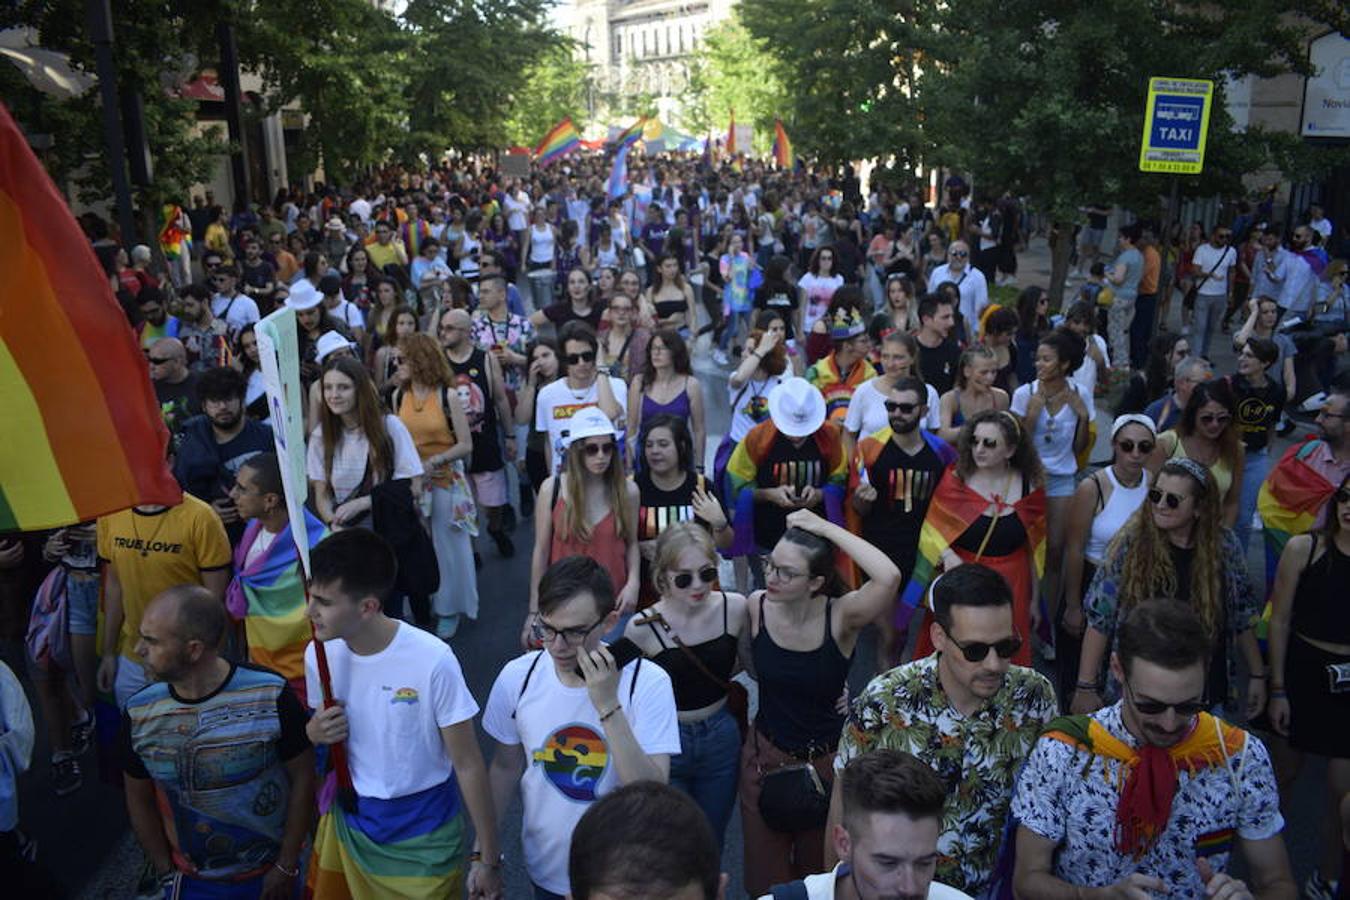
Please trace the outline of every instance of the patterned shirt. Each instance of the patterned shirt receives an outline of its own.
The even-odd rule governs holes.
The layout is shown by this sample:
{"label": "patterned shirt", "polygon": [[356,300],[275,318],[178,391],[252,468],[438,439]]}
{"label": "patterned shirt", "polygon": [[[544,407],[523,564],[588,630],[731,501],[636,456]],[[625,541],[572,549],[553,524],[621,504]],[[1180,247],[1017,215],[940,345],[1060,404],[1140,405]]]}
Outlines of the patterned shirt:
{"label": "patterned shirt", "polygon": [[[1285,823],[1279,811],[1279,796],[1268,752],[1258,737],[1248,735],[1246,746],[1225,766],[1203,768],[1197,774],[1181,771],[1166,830],[1139,861],[1120,853],[1115,846],[1114,832],[1122,764],[1048,737],[1038,741],[1018,781],[1012,811],[1023,827],[1058,844],[1052,874],[1072,885],[1105,887],[1135,872],[1157,877],[1170,887],[1173,896],[1202,897],[1206,894],[1195,867],[1196,857],[1206,856],[1214,872],[1224,872],[1236,835],[1246,840],[1263,840],[1279,834]],[[1111,734],[1132,747],[1140,743],[1126,730],[1119,702],[1091,716]]]}
{"label": "patterned shirt", "polygon": [[938,654],[893,669],[874,678],[854,703],[840,741],[835,766],[838,772],[857,755],[882,747],[909,752],[933,767],[949,789],[938,846],[939,857],[935,879],[975,895],[981,894],[990,882],[997,862],[1016,775],[1044,727],[1058,712],[1052,684],[1043,676],[1029,668],[1011,665],[1001,690],[976,713],[967,717],[950,704],[938,678]]}
{"label": "patterned shirt", "polygon": [[[523,356],[527,355],[528,345],[535,340],[535,327],[526,317],[510,314],[505,322],[492,321],[487,314],[480,310],[473,314],[471,338],[476,346],[490,353],[495,345],[500,345]],[[518,391],[523,383],[524,371],[518,366],[502,364],[503,382],[510,391]]]}

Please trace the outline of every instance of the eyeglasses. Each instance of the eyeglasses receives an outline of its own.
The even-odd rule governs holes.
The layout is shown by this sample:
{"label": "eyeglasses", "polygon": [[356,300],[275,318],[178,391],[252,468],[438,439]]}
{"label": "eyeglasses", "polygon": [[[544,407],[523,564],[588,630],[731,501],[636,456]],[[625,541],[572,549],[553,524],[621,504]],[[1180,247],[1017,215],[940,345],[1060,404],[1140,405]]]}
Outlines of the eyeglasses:
{"label": "eyeglasses", "polygon": [[612,440],[601,444],[587,444],[583,445],[584,452],[587,457],[593,457],[601,455],[609,456],[613,454],[615,446]]}
{"label": "eyeglasses", "polygon": [[907,416],[913,414],[918,407],[916,403],[907,403],[887,400],[884,405],[888,413],[899,413]]}
{"label": "eyeglasses", "polygon": [[1149,698],[1139,698],[1126,680],[1124,687],[1131,703],[1139,714],[1146,715],[1160,715],[1170,710],[1174,710],[1180,717],[1189,718],[1194,716],[1208,707],[1209,703],[1202,698],[1174,703],[1169,703]]}
{"label": "eyeglasses", "polygon": [[1339,489],[1334,495],[1334,501],[1339,504],[1350,503],[1350,489]]}
{"label": "eyeglasses", "polygon": [[565,644],[573,646],[581,644],[587,636],[603,623],[603,617],[588,627],[556,628],[545,623],[541,618],[537,617],[532,624],[532,633],[535,638],[545,645],[553,643],[560,635]]}
{"label": "eyeglasses", "polygon": [[1118,445],[1123,452],[1127,454],[1131,454],[1138,450],[1139,453],[1146,455],[1152,452],[1155,446],[1154,442],[1147,440],[1141,440],[1137,442],[1126,439],[1118,442]]}
{"label": "eyeglasses", "polygon": [[401,356],[390,356],[391,363],[395,366],[399,366],[404,364],[405,358]]}
{"label": "eyeglasses", "polygon": [[[680,572],[672,578],[673,585],[680,590],[685,590],[693,584],[695,574],[690,572]],[[698,570],[697,577],[704,584],[710,584],[716,580],[718,576],[717,566],[709,565]]]}
{"label": "eyeglasses", "polygon": [[147,357],[147,358],[150,365],[160,365],[167,364],[173,361],[173,357],[161,357],[157,358],[152,356]]}
{"label": "eyeglasses", "polygon": [[996,438],[985,437],[983,438],[974,438],[972,446],[981,446],[985,449],[996,449],[999,445],[1000,441]]}
{"label": "eyeglasses", "polygon": [[1155,488],[1149,490],[1147,496],[1150,503],[1155,506],[1159,504],[1164,501],[1168,509],[1176,510],[1188,497],[1181,495]]}
{"label": "eyeglasses", "polygon": [[974,642],[964,643],[956,639],[944,628],[944,632],[950,642],[958,648],[967,662],[976,663],[984,661],[992,649],[1000,659],[1010,659],[1021,648],[1023,641],[1017,634],[993,643],[983,642]]}
{"label": "eyeglasses", "polygon": [[967,258],[970,254],[966,251],[953,250],[949,251],[949,255],[955,258]]}
{"label": "eyeglasses", "polygon": [[589,364],[595,362],[596,356],[595,351],[584,351],[586,352],[566,354],[564,358],[568,365],[574,365],[584,363]]}
{"label": "eyeglasses", "polygon": [[611,304],[610,307],[611,312],[633,312],[633,306],[625,304],[626,305]]}
{"label": "eyeglasses", "polygon": [[1207,425],[1226,425],[1231,419],[1231,415],[1227,414],[1204,414],[1197,417],[1200,422]]}
{"label": "eyeglasses", "polygon": [[766,555],[760,558],[766,581],[775,578],[785,582],[789,582],[794,580],[807,574],[783,567],[779,566],[773,562],[771,557]]}

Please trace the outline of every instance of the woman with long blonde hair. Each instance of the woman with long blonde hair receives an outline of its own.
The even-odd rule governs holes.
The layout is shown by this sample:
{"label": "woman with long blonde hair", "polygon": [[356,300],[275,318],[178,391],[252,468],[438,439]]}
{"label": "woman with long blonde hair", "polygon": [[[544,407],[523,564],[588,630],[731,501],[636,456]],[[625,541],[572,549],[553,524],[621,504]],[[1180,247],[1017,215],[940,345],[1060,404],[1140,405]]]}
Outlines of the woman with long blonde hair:
{"label": "woman with long blonde hair", "polygon": [[540,486],[535,514],[535,539],[530,586],[529,609],[522,631],[522,643],[531,647],[531,627],[538,608],[538,583],[550,564],[569,555],[591,556],[607,569],[618,592],[617,605],[624,622],[635,609],[640,587],[640,548],[637,533],[639,490],[627,477],[613,424],[598,407],[584,407],[571,417],[561,472],[548,478]]}
{"label": "woman with long blonde hair", "polygon": [[1163,596],[1193,606],[1213,639],[1215,650],[1209,666],[1208,702],[1223,706],[1243,693],[1236,686],[1236,665],[1239,652],[1244,658],[1251,677],[1246,695],[1248,716],[1263,709],[1265,701],[1265,669],[1252,627],[1261,610],[1247,572],[1243,553],[1231,531],[1221,525],[1219,493],[1211,472],[1197,461],[1182,458],[1167,461],[1158,473],[1144,505],[1135,512],[1108,546],[1105,560],[1082,598],[1087,620],[1072,708],[1076,714],[1093,711],[1118,696],[1119,685],[1102,683],[1104,664],[1115,641],[1117,623],[1130,608],[1142,601]]}

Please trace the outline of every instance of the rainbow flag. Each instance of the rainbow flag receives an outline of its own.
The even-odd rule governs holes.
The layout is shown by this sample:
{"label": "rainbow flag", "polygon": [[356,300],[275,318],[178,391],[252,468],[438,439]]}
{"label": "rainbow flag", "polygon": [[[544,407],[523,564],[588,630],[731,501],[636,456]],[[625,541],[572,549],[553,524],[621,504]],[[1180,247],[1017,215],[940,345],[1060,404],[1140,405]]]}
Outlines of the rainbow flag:
{"label": "rainbow flag", "polygon": [[[1319,438],[1311,437],[1303,442],[1288,448],[1268,475],[1259,492],[1257,508],[1264,524],[1269,562],[1277,563],[1285,545],[1291,536],[1306,533],[1312,529],[1320,511],[1337,487],[1304,461],[1322,443]],[[1275,567],[1272,563],[1267,567],[1272,573]]]}
{"label": "rainbow flag", "polygon": [[795,157],[791,143],[783,127],[781,120],[775,120],[775,136],[773,144],[773,156],[778,166],[783,169],[790,170],[794,167]]}
{"label": "rainbow flag", "polygon": [[166,204],[163,209],[164,224],[157,238],[166,259],[175,260],[191,253],[192,244],[191,231],[182,227],[185,217],[183,210],[177,204]]}
{"label": "rainbow flag", "polygon": [[88,241],[4,105],[0,103],[0,234],[0,266],[7,276],[0,300],[0,455],[0,531],[31,530],[72,524],[140,504],[178,504],[182,495],[164,460],[168,437],[148,375],[147,363]]}
{"label": "rainbow flag", "polygon": [[541,167],[545,166],[575,150],[580,146],[580,135],[570,117],[567,117],[553,127],[534,150],[537,162]]}
{"label": "rainbow flag", "polygon": [[607,194],[610,199],[617,199],[623,197],[626,192],[628,176],[627,171],[627,155],[631,144],[621,145],[616,155],[608,181]]}
{"label": "rainbow flag", "polygon": [[642,138],[648,121],[648,117],[642,116],[634,123],[615,137],[614,142],[619,148],[626,148],[631,146]]}

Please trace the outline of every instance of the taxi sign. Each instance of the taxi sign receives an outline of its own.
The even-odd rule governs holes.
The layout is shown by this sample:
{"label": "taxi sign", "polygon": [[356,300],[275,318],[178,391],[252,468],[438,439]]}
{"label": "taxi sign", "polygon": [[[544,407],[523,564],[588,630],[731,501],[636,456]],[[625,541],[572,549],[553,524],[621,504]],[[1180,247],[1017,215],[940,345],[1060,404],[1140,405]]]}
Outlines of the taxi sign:
{"label": "taxi sign", "polygon": [[1140,171],[1179,174],[1197,174],[1202,171],[1214,86],[1213,81],[1205,80],[1163,77],[1153,77],[1150,81],[1139,162]]}

